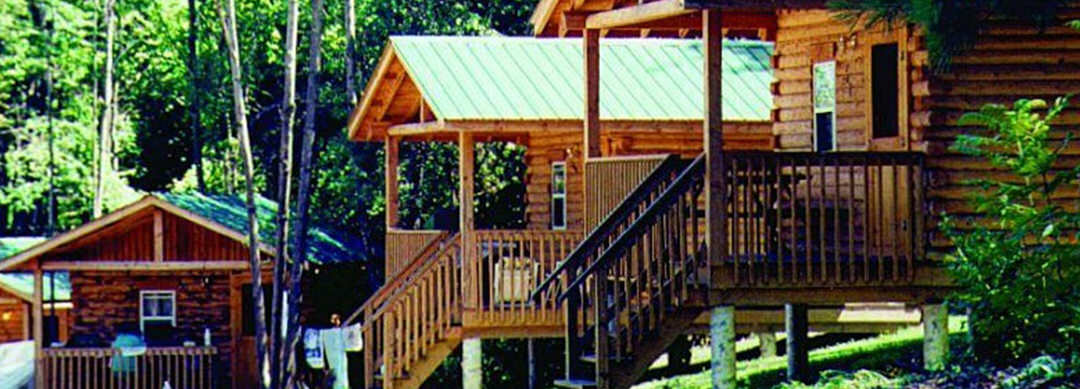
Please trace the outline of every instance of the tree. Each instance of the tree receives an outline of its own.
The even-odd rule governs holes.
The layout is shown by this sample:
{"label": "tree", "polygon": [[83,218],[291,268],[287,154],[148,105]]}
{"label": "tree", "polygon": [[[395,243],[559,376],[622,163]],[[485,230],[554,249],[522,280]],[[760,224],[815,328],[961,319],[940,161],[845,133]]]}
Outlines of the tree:
{"label": "tree", "polygon": [[[262,372],[267,369],[265,308],[263,304],[263,293],[261,277],[261,261],[259,255],[258,221],[255,200],[254,164],[251,148],[251,141],[247,124],[245,96],[243,84],[236,25],[235,0],[225,0],[226,6],[222,13],[220,1],[218,5],[218,12],[221,19],[228,50],[234,106],[234,115],[243,161],[246,186],[246,205],[248,216],[248,239],[254,315],[257,371]],[[263,374],[256,374],[257,387],[263,388],[267,385],[263,380]]]}
{"label": "tree", "polygon": [[357,104],[357,98],[355,90],[355,27],[355,0],[345,0],[344,20],[345,28],[346,50],[345,54],[346,80],[346,94],[349,110]]}
{"label": "tree", "polygon": [[204,174],[202,166],[202,144],[201,140],[199,103],[200,83],[198,67],[197,50],[198,29],[197,24],[198,11],[196,5],[196,0],[188,0],[188,13],[189,17],[188,36],[188,63],[190,76],[189,87],[189,109],[192,146],[191,158],[195,168],[198,192],[205,192],[206,188]]}
{"label": "tree", "polygon": [[270,355],[271,363],[271,387],[276,389],[284,380],[280,373],[287,369],[283,362],[287,359],[283,353],[288,352],[289,348],[281,347],[280,329],[283,298],[282,298],[285,268],[288,260],[288,228],[289,222],[291,174],[293,139],[293,123],[295,108],[296,47],[298,24],[298,6],[296,0],[288,0],[284,63],[284,90],[281,103],[280,118],[279,173],[277,183],[277,202],[278,200],[275,261],[273,268],[273,290],[271,314],[272,319],[271,326]]}
{"label": "tree", "polygon": [[116,25],[115,18],[115,0],[105,0],[103,12],[106,29],[106,57],[104,83],[104,104],[98,142],[98,160],[96,178],[96,184],[92,212],[92,218],[99,218],[102,214],[102,206],[104,187],[104,183],[107,167],[111,159],[110,153],[112,145],[111,137],[114,117],[113,100],[114,96],[113,91],[114,85],[113,81],[114,61],[113,54]]}
{"label": "tree", "polygon": [[[310,29],[310,37],[303,135],[301,146],[300,172],[298,194],[298,212],[297,245],[289,273],[289,307],[299,307],[302,300],[301,280],[303,273],[303,263],[307,257],[308,241],[308,231],[310,220],[309,210],[311,195],[311,173],[313,148],[315,137],[315,121],[319,93],[318,82],[318,75],[321,60],[322,18],[323,11],[322,0],[312,0],[311,5],[312,22]],[[285,345],[285,350],[293,350],[299,339],[300,332],[299,323],[300,309],[290,309],[288,320],[288,336]],[[293,374],[297,365],[294,353],[290,353],[289,366],[286,370],[287,383],[292,387],[292,381],[296,378]]]}

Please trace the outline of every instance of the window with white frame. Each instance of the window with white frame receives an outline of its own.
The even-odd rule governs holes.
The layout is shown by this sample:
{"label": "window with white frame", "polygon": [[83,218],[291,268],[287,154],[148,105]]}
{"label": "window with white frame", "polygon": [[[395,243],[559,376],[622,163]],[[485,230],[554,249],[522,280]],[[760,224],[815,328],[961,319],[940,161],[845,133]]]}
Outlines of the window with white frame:
{"label": "window with white frame", "polygon": [[176,296],[175,291],[167,290],[145,290],[140,292],[140,329],[143,333],[147,333],[148,328],[154,329],[165,327],[175,327],[176,323]]}
{"label": "window with white frame", "polygon": [[835,114],[836,98],[836,61],[826,61],[813,64],[813,92],[814,134],[813,138],[815,151],[824,152],[836,149],[836,130],[835,126],[836,118]]}
{"label": "window with white frame", "polygon": [[551,206],[551,223],[552,229],[561,230],[566,228],[566,217],[567,213],[566,206],[566,163],[562,161],[552,163]]}

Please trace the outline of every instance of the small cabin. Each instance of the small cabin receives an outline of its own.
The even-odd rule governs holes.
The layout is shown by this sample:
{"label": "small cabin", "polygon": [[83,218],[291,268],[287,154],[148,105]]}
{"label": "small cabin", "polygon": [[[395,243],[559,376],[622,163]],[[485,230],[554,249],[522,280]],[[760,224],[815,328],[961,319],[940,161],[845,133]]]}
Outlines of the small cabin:
{"label": "small cabin", "polygon": [[[0,261],[3,278],[19,275],[19,280],[29,280],[32,330],[30,335],[37,347],[37,381],[48,387],[73,387],[91,382],[122,385],[126,382],[139,382],[152,387],[161,387],[167,379],[173,387],[200,388],[249,388],[255,375],[254,327],[245,202],[238,196],[155,193],[67,232],[39,242]],[[305,289],[320,281],[326,273],[333,273],[367,261],[366,250],[356,238],[314,226],[309,237],[312,246],[305,265],[312,275],[305,278]],[[47,274],[64,273],[70,284],[67,319],[60,324],[67,339],[56,345],[43,343],[42,319],[52,314]],[[260,197],[258,204],[264,285],[270,285],[276,203]],[[330,316],[312,305],[322,300],[317,295],[300,308],[304,325],[329,326]],[[354,307],[341,306],[339,313],[343,315]],[[86,381],[82,377],[99,375],[104,378]],[[130,349],[133,356],[116,354]]]}
{"label": "small cabin", "polygon": [[[4,343],[31,340],[33,328],[31,310],[33,302],[33,279],[31,274],[24,273],[20,274],[0,274],[0,343]],[[70,286],[65,273],[51,273],[43,277],[44,288],[43,297],[44,314],[43,320],[45,344],[68,341],[68,331],[70,327]],[[0,247],[22,246],[11,241],[36,242],[42,238],[23,238],[0,238]]]}

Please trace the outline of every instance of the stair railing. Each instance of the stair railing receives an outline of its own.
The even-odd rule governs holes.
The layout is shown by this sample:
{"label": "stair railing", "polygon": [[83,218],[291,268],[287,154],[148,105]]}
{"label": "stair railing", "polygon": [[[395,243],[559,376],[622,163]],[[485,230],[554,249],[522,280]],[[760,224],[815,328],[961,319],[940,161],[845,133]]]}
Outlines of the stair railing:
{"label": "stair railing", "polygon": [[405,378],[413,366],[423,358],[431,347],[448,338],[456,320],[461,318],[461,236],[456,234],[446,240],[428,257],[410,270],[402,273],[407,275],[383,297],[380,304],[366,307],[362,327],[365,388],[380,387],[374,383],[381,376],[381,389],[392,389],[396,379]]}

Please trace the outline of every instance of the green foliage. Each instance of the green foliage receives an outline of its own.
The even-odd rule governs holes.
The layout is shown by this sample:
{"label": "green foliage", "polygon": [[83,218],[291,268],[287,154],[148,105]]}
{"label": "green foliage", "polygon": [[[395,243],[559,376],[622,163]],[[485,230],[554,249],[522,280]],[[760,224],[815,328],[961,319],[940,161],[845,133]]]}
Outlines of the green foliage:
{"label": "green foliage", "polygon": [[945,215],[942,228],[957,248],[949,258],[951,272],[962,288],[956,297],[972,308],[976,355],[997,363],[1009,363],[1044,353],[1063,356],[1076,355],[1080,347],[1080,334],[1073,330],[1080,322],[1080,245],[1076,244],[1080,227],[1080,214],[1057,198],[1063,193],[1076,190],[1080,166],[1065,166],[1057,161],[1068,140],[1059,145],[1051,141],[1051,122],[1067,107],[1067,99],[1063,98],[1049,106],[1042,100],[1018,100],[1011,109],[998,105],[987,105],[979,112],[966,115],[959,122],[964,125],[985,125],[986,133],[960,135],[952,150],[982,159],[1004,174],[970,181],[975,193],[971,197],[975,216]]}
{"label": "green foliage", "polygon": [[829,370],[821,373],[821,377],[819,381],[811,385],[804,384],[796,382],[789,382],[777,386],[778,389],[860,389],[893,388],[899,385],[897,381],[877,372],[869,370],[859,370],[853,373],[849,373],[841,371]]}
{"label": "green foliage", "polygon": [[1008,0],[986,1],[956,0],[830,0],[828,4],[830,8],[841,11],[840,18],[853,22],[863,21],[868,27],[880,24],[891,25],[898,21],[908,22],[926,30],[926,45],[930,55],[933,68],[940,71],[947,70],[953,56],[973,47],[980,31],[991,18],[1003,18],[1033,22],[1042,28],[1055,22],[1059,9],[1066,4],[1066,0]]}

